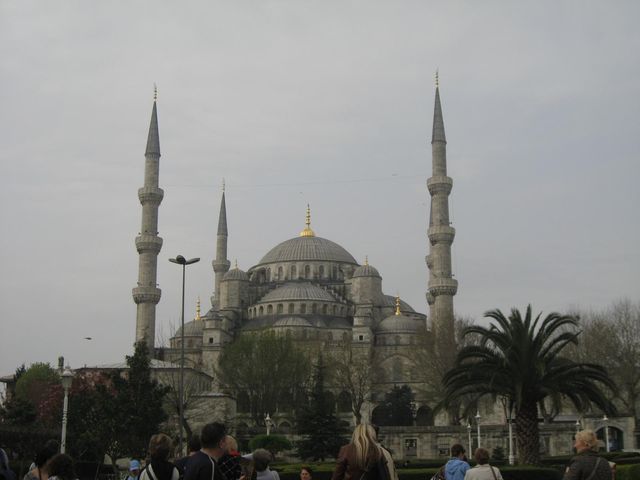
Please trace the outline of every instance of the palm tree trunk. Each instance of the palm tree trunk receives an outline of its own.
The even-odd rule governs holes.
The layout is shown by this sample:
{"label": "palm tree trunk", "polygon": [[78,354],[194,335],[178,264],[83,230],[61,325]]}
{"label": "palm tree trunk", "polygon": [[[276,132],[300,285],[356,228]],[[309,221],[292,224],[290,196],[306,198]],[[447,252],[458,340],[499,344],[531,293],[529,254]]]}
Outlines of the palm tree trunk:
{"label": "palm tree trunk", "polygon": [[517,411],[515,419],[517,448],[520,463],[536,465],[539,464],[539,432],[538,423],[537,404],[535,400],[524,400]]}

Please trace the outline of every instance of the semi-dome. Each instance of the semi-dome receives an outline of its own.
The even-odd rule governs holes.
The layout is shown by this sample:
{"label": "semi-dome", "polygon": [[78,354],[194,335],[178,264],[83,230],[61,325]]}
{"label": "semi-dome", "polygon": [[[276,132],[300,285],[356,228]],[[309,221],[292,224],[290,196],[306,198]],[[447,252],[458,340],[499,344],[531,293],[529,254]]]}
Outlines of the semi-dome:
{"label": "semi-dome", "polygon": [[384,319],[379,325],[377,329],[377,333],[414,333],[418,331],[421,324],[419,320],[402,315],[393,315]]}
{"label": "semi-dome", "polygon": [[297,283],[290,283],[271,291],[261,298],[258,303],[263,303],[292,300],[293,301],[299,300],[310,301],[319,301],[336,302],[336,299],[328,292],[319,286],[304,282]]}
{"label": "semi-dome", "polygon": [[[200,320],[193,320],[188,322],[184,326],[184,336],[202,336],[204,322]],[[182,335],[182,326],[175,332],[174,338],[181,337]]]}
{"label": "semi-dome", "polygon": [[357,264],[353,256],[342,247],[336,243],[327,239],[314,236],[300,236],[284,241],[273,248],[260,260],[259,264],[300,261],[324,261]]}
{"label": "semi-dome", "polygon": [[312,327],[311,323],[305,319],[301,317],[293,316],[287,316],[276,321],[273,325],[273,327]]}
{"label": "semi-dome", "polygon": [[362,277],[376,277],[381,278],[381,277],[377,269],[367,263],[360,266],[355,270],[353,274],[353,278]]}
{"label": "semi-dome", "polygon": [[247,273],[236,267],[236,268],[229,270],[224,276],[222,280],[225,281],[233,280],[240,281],[249,281],[249,277],[248,277]]}

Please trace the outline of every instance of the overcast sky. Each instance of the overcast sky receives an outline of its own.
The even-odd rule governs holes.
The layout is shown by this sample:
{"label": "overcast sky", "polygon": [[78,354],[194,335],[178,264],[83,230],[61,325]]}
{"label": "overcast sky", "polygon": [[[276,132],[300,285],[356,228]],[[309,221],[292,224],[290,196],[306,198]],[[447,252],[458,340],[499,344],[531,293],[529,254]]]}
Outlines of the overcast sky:
{"label": "overcast sky", "polygon": [[297,235],[303,227],[306,203],[311,203],[314,232],[343,246],[361,263],[365,257],[382,273],[385,293],[398,294],[418,311],[425,312],[428,197],[425,182],[431,174],[431,135],[435,70],[439,67],[452,190],[450,215],[457,232],[453,248],[453,268],[460,287],[454,303],[458,313],[478,319],[488,309],[534,306],[535,311],[601,308],[622,297],[639,300],[640,252],[639,190],[640,112],[640,3],[635,1],[461,2],[394,1],[62,2],[0,0],[0,221],[4,229],[0,239],[0,374],[10,373],[22,362],[50,361],[63,354],[72,367],[120,361],[134,342],[136,309],[130,293],[137,280],[138,258],[134,243],[142,218],[136,190],[143,185],[144,153],[155,81],[159,90],[158,107],[161,149],[160,184],[165,192],[158,220],[164,244],[157,263],[162,298],[157,310],[158,334],[167,337],[180,318],[180,269],[166,260],[178,254],[203,259],[187,273],[187,319],[193,318],[198,294],[207,308],[214,284],[212,267],[222,179],[226,178],[230,260],[246,270],[278,243]]}

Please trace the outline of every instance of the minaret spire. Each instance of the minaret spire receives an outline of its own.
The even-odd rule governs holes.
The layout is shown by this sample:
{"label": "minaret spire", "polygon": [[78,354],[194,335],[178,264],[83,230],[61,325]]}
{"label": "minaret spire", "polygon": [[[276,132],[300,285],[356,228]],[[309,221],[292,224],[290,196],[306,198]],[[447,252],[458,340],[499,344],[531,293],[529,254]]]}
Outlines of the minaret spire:
{"label": "minaret spire", "polygon": [[223,181],[222,188],[222,195],[219,214],[216,249],[216,258],[212,262],[212,266],[215,274],[214,287],[214,293],[212,297],[212,306],[219,307],[220,285],[223,277],[230,270],[230,263],[227,257],[227,248],[228,234],[226,210],[225,190],[226,190],[224,179]]}
{"label": "minaret spire", "polygon": [[301,231],[299,235],[302,237],[311,237],[316,236],[314,232],[311,228],[311,212],[309,204],[307,204],[307,206],[305,218],[305,228]]}
{"label": "minaret spire", "polygon": [[145,154],[144,186],[138,190],[138,195],[142,208],[142,216],[141,231],[135,240],[136,248],[139,254],[139,263],[137,287],[132,290],[133,299],[137,306],[136,323],[136,341],[146,341],[150,354],[153,355],[155,336],[155,318],[156,306],[161,297],[161,291],[157,286],[157,258],[162,246],[162,238],[158,236],[158,210],[164,194],[163,190],[159,188],[159,165],[160,153],[157,111],[157,90],[154,89],[154,100]]}
{"label": "minaret spire", "polygon": [[427,184],[431,199],[428,234],[430,245],[430,252],[426,259],[429,272],[428,290],[426,295],[430,308],[430,319],[437,349],[446,354],[454,355],[454,322],[453,297],[456,293],[458,285],[452,274],[451,248],[455,235],[455,229],[450,226],[448,198],[452,189],[453,182],[451,178],[447,176],[446,153],[446,140],[439,88],[439,76],[436,72],[436,83],[432,138],[432,176],[428,179]]}

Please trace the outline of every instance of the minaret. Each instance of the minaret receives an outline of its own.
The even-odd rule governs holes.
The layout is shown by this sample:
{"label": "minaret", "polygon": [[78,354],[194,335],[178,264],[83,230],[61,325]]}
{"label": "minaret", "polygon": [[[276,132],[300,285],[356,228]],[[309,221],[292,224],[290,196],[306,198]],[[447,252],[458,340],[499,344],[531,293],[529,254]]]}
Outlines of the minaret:
{"label": "minaret", "polygon": [[225,185],[223,180],[222,196],[220,208],[217,234],[216,257],[212,262],[212,266],[215,273],[214,288],[214,294],[212,297],[212,307],[220,307],[220,285],[223,277],[230,270],[230,263],[227,257],[227,243],[228,235],[226,213],[225,190]]}
{"label": "minaret", "polygon": [[136,247],[139,254],[139,269],[137,287],[133,288],[133,299],[137,306],[136,325],[136,341],[146,341],[151,355],[153,354],[155,335],[155,318],[156,306],[161,296],[161,291],[157,286],[157,258],[162,246],[163,241],[158,235],[158,208],[163,198],[164,192],[158,187],[159,181],[159,164],[160,152],[156,102],[158,93],[154,90],[154,100],[145,155],[144,186],[138,190],[138,195],[142,208],[142,220],[141,231],[135,240]]}
{"label": "minaret", "polygon": [[455,229],[450,226],[448,198],[452,188],[453,182],[451,178],[447,176],[446,157],[446,140],[440,99],[438,74],[436,71],[436,83],[432,138],[432,177],[427,180],[427,185],[431,198],[430,217],[429,221],[428,236],[430,243],[430,252],[426,259],[429,270],[429,276],[427,298],[430,308],[431,325],[438,350],[455,355],[454,344],[454,322],[453,297],[456,293],[458,284],[452,274],[451,247],[455,234]]}

